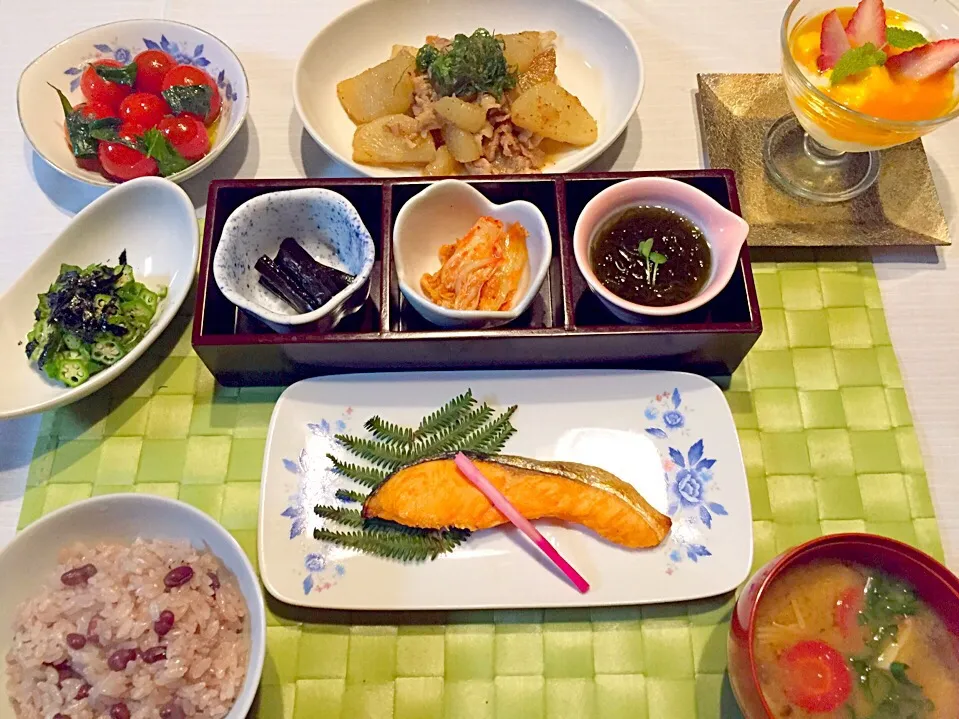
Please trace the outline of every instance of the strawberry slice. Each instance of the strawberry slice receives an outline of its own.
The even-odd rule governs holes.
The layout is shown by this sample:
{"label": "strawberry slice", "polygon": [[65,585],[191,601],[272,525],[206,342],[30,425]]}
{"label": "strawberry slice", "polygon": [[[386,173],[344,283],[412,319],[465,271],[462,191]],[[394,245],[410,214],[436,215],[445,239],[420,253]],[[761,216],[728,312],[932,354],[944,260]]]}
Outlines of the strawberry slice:
{"label": "strawberry slice", "polygon": [[861,0],[856,9],[845,30],[850,43],[852,47],[859,47],[871,42],[877,49],[881,49],[887,44],[886,33],[886,18],[883,0]]}
{"label": "strawberry slice", "polygon": [[959,62],[959,39],[944,39],[924,45],[891,57],[886,61],[886,66],[890,73],[896,76],[916,80],[922,80],[935,74],[947,70]]}
{"label": "strawberry slice", "polygon": [[824,72],[835,66],[841,56],[852,47],[850,43],[837,11],[833,10],[825,16],[822,25],[820,48],[820,55],[817,60],[817,64],[820,71]]}

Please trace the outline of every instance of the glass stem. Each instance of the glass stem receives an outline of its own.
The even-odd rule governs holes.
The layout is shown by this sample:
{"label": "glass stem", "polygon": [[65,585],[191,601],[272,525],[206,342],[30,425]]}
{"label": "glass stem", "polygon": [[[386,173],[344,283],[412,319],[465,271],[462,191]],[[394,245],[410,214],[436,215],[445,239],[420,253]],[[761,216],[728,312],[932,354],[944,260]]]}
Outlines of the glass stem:
{"label": "glass stem", "polygon": [[841,151],[835,151],[821,144],[810,135],[804,131],[803,144],[803,148],[807,157],[814,162],[821,165],[833,165],[842,162],[845,157],[846,153]]}

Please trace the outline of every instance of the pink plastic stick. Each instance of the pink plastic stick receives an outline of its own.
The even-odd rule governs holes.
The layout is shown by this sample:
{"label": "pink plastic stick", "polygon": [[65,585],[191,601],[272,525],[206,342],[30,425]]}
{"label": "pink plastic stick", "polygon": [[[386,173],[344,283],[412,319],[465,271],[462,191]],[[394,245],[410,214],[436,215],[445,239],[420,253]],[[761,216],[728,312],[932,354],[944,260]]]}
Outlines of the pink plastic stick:
{"label": "pink plastic stick", "polygon": [[514,506],[482,473],[470,459],[461,452],[455,455],[455,464],[467,479],[478,488],[507,519],[521,530],[570,580],[581,593],[589,592],[589,584],[558,552]]}

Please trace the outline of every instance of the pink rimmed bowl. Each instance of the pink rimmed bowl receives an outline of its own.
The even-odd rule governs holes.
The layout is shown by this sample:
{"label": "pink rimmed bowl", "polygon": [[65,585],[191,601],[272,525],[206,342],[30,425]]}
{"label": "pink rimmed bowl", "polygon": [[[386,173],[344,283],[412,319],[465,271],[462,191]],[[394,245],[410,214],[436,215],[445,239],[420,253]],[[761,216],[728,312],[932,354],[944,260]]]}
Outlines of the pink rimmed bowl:
{"label": "pink rimmed bowl", "polygon": [[[691,185],[674,179],[655,177],[643,177],[620,182],[602,191],[587,203],[575,226],[573,241],[576,263],[591,290],[611,313],[624,322],[638,324],[650,317],[672,316],[689,312],[700,307],[716,297],[732,278],[750,227],[743,219]],[[711,273],[705,285],[695,297],[683,303],[666,306],[651,306],[636,304],[616,295],[602,284],[593,271],[590,260],[590,249],[596,235],[606,222],[619,212],[631,206],[654,206],[668,208],[687,218],[704,233],[711,255]]]}

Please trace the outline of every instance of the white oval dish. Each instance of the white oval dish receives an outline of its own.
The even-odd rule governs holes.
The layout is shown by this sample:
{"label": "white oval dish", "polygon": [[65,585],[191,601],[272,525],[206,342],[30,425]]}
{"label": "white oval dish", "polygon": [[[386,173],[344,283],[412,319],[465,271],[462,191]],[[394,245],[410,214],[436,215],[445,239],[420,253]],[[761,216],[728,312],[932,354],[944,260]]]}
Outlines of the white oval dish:
{"label": "white oval dish", "polygon": [[[405,298],[426,320],[440,327],[482,329],[506,324],[520,316],[529,306],[546,277],[552,257],[552,242],[547,222],[541,211],[530,202],[518,200],[500,205],[494,204],[472,186],[462,181],[448,179],[431,184],[402,206],[395,222],[392,240],[393,259],[400,288]],[[464,236],[481,216],[490,216],[509,224],[517,221],[526,229],[529,266],[511,309],[504,311],[456,310],[435,305],[422,292],[420,282],[423,274],[436,272],[440,268],[439,248]]]}
{"label": "white oval dish", "polygon": [[87,29],[60,42],[32,61],[21,74],[17,90],[17,107],[22,130],[37,154],[58,171],[77,180],[93,185],[108,187],[117,184],[98,173],[80,168],[64,139],[64,117],[57,95],[46,83],[59,87],[74,106],[85,101],[78,84],[83,68],[92,60],[108,57],[128,64],[135,55],[146,49],[161,49],[170,53],[179,63],[195,65],[212,76],[220,88],[222,106],[216,134],[209,153],[186,169],[169,177],[171,181],[180,182],[194,176],[212,163],[236,135],[246,118],[249,102],[249,88],[244,68],[235,53],[218,38],[196,27],[168,20],[142,19],[115,22]]}
{"label": "white oval dish", "polygon": [[[189,541],[196,547],[212,552],[234,576],[247,608],[250,639],[250,652],[246,675],[240,693],[225,719],[239,719],[246,717],[255,697],[264,662],[265,652],[266,615],[263,594],[256,572],[240,546],[228,532],[206,514],[183,502],[149,494],[113,494],[94,498],[75,503],[41,518],[17,535],[0,554],[0,576],[18,580],[0,582],[0,614],[4,619],[0,624],[0,656],[6,657],[12,642],[12,621],[18,605],[35,595],[58,567],[58,553],[64,546],[77,542],[88,544],[109,540],[132,543],[136,538]],[[14,719],[13,707],[6,699],[0,702],[0,719]]]}
{"label": "white oval dish", "polygon": [[[619,182],[601,191],[587,203],[576,223],[573,240],[574,253],[577,265],[591,290],[613,315],[627,323],[643,323],[648,316],[670,316],[682,314],[701,307],[720,293],[732,277],[739,262],[739,256],[749,232],[749,225],[739,216],[722,206],[708,195],[687,183],[669,178],[655,177],[642,177]],[[592,269],[589,257],[590,246],[597,231],[616,213],[629,207],[642,205],[668,208],[689,219],[703,232],[710,249],[712,264],[710,276],[700,293],[686,302],[667,306],[649,306],[636,304],[614,294],[599,281]]]}
{"label": "white oval dish", "polygon": [[[178,186],[156,177],[146,177],[127,182],[104,194],[81,211],[47,249],[0,298],[0,374],[4,379],[4,391],[0,393],[0,420],[49,409],[74,402],[104,386],[128,368],[153,342],[170,323],[185,299],[192,285],[199,253],[199,231],[194,208],[187,194]],[[77,387],[69,388],[51,381],[27,359],[22,344],[33,325],[38,294],[47,292],[63,263],[84,266],[95,263],[116,263],[122,250],[127,250],[128,262],[134,269],[135,278],[152,289],[165,284],[169,294],[161,301],[151,326],[141,341],[123,358]]]}
{"label": "white oval dish", "polygon": [[635,112],[644,88],[645,72],[640,52],[628,31],[616,19],[584,0],[485,0],[479,3],[468,0],[406,0],[399,11],[395,0],[368,0],[335,19],[308,44],[297,64],[293,81],[294,103],[305,129],[330,156],[364,176],[405,176],[411,174],[410,168],[384,168],[352,162],[352,140],[356,127],[337,100],[336,84],[388,59],[394,43],[420,47],[428,34],[451,37],[457,33],[468,34],[481,27],[504,34],[528,30],[556,31],[557,77],[563,87],[579,98],[598,123],[599,139],[585,148],[572,148],[556,155],[546,172],[574,172],[596,159],[624,130]]}
{"label": "white oval dish", "polygon": [[[227,219],[214,255],[213,270],[216,284],[230,302],[258,317],[279,332],[308,329],[318,332],[329,331],[344,317],[360,309],[369,297],[372,269],[375,257],[375,244],[354,206],[338,193],[318,187],[261,194],[238,207]],[[355,280],[321,307],[309,313],[300,313],[258,283],[259,275],[254,266],[258,258],[264,255],[274,256],[282,240],[292,236],[314,259],[356,276]]]}

